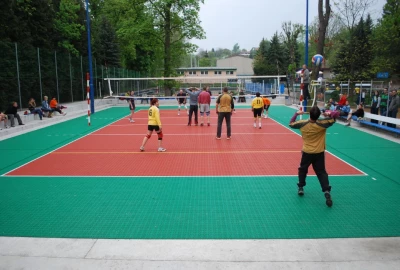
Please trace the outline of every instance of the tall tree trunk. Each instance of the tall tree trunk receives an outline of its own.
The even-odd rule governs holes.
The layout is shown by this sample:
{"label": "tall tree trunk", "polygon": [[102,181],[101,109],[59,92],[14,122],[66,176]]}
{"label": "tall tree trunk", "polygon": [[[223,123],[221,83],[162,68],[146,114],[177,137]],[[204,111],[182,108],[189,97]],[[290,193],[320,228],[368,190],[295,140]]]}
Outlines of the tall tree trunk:
{"label": "tall tree trunk", "polygon": [[[165,27],[164,25],[165,32],[164,53],[164,77],[170,77],[172,73],[171,64],[171,34],[172,36],[171,29],[171,13],[172,3],[167,3],[165,6]],[[171,95],[171,88],[172,82],[168,80],[166,80],[165,82],[164,80],[165,93],[166,97]]]}
{"label": "tall tree trunk", "polygon": [[[317,54],[324,56],[325,38],[327,29],[329,22],[331,10],[330,4],[330,0],[325,0],[325,13],[324,15],[323,8],[323,0],[318,0],[318,12],[319,22],[318,37],[317,50]],[[320,69],[320,66],[314,66],[313,70],[312,79],[313,80],[317,80]]]}

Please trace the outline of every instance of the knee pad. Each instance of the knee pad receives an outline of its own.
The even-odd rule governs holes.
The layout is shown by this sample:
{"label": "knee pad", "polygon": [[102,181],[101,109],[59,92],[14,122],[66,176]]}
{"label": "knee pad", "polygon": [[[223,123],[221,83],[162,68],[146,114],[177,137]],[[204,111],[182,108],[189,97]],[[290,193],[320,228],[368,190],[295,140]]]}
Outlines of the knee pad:
{"label": "knee pad", "polygon": [[206,116],[209,116],[210,115],[210,111],[208,111],[207,113],[206,111]]}
{"label": "knee pad", "polygon": [[200,115],[203,116],[204,116],[204,112],[200,112]]}
{"label": "knee pad", "polygon": [[178,106],[178,109],[182,108],[181,107],[180,103]]}
{"label": "knee pad", "polygon": [[151,138],[151,133],[150,135],[148,134],[147,133],[145,137],[149,139]]}
{"label": "knee pad", "polygon": [[162,130],[161,132],[157,133],[158,137],[158,140],[162,140],[163,136]]}

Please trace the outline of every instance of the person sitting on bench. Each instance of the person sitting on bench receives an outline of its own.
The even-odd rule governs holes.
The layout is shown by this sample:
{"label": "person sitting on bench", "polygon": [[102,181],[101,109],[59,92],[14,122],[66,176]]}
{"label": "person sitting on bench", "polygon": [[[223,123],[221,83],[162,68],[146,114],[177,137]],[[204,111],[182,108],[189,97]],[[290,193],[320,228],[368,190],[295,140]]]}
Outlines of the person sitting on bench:
{"label": "person sitting on bench", "polygon": [[62,110],[63,108],[67,108],[61,105],[58,105],[58,103],[55,97],[54,96],[50,102],[50,108],[54,111],[56,111],[62,115],[66,115],[66,113],[63,113]]}
{"label": "person sitting on bench", "polygon": [[52,114],[54,110],[50,108],[48,101],[48,97],[46,96],[44,96],[44,99],[42,103],[42,108],[41,108],[44,112],[48,113],[47,117],[50,118],[52,117]]}
{"label": "person sitting on bench", "polygon": [[17,118],[19,125],[24,125],[18,113],[17,114],[18,107],[18,103],[14,101],[15,102],[12,102],[10,107],[5,111],[5,113],[10,121],[11,123],[11,127],[15,127],[15,120],[13,119]]}
{"label": "person sitting on bench", "polygon": [[40,119],[41,120],[42,120],[43,114],[42,110],[37,108],[36,107],[35,99],[33,98],[31,98],[28,103],[28,108],[31,114],[38,114]]}
{"label": "person sitting on bench", "polygon": [[347,122],[346,126],[350,126],[351,125],[350,123],[352,119],[352,116],[356,116],[359,119],[364,117],[364,113],[363,104],[360,103],[357,107],[357,110],[355,112],[351,111],[350,112],[348,115],[346,122]]}

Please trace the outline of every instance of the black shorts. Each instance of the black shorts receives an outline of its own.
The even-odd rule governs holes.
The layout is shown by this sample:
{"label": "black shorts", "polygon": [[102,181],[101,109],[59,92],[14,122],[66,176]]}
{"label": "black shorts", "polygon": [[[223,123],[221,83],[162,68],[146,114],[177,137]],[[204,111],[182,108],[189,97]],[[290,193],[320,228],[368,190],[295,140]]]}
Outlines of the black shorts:
{"label": "black shorts", "polygon": [[261,116],[263,109],[264,108],[258,108],[253,110],[254,117],[261,117]]}
{"label": "black shorts", "polygon": [[129,107],[130,110],[135,110],[135,104],[133,103],[134,104],[130,104]]}
{"label": "black shorts", "polygon": [[186,100],[182,99],[179,99],[178,102],[179,105],[184,104],[185,105],[186,104]]}
{"label": "black shorts", "polygon": [[271,105],[265,105],[264,108],[267,112],[268,110],[270,106]]}
{"label": "black shorts", "polygon": [[155,125],[148,125],[148,131],[153,131],[154,129],[157,133],[159,130],[159,126]]}

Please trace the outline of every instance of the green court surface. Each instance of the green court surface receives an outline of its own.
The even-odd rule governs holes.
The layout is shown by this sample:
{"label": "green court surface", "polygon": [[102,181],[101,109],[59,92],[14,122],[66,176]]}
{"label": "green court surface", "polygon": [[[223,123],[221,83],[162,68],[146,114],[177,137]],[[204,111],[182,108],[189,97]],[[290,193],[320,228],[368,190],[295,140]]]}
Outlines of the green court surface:
{"label": "green court surface", "polygon": [[[0,176],[0,236],[137,239],[286,239],[368,237],[400,236],[400,144],[395,143],[336,123],[329,131],[326,150],[368,174],[364,176],[330,176],[334,204],[332,208],[327,207],[316,177],[309,177],[303,198],[297,195],[297,176],[233,177],[60,177],[22,177]],[[127,115],[127,108],[112,108],[93,114],[92,126],[88,127],[84,116],[9,139],[0,142],[0,175],[5,173]],[[270,117],[286,126],[294,110],[286,107],[274,106],[270,109]],[[51,164],[42,170],[51,170]]]}

